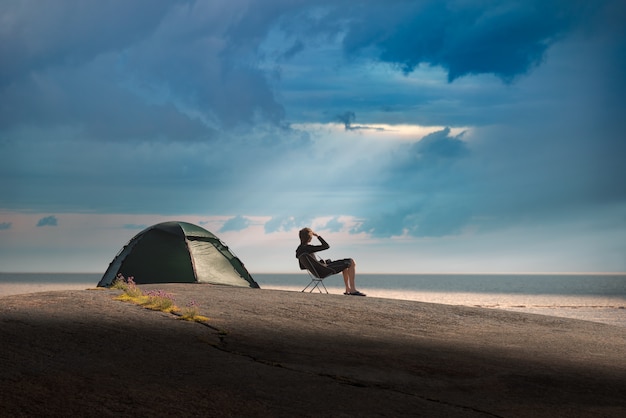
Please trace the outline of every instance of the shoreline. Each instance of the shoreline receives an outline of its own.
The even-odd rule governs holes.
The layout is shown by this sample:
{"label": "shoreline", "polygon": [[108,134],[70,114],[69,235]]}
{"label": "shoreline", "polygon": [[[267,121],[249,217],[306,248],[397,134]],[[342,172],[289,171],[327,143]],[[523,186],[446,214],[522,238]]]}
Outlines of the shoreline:
{"label": "shoreline", "polygon": [[112,299],[121,292],[113,290],[69,290],[2,297],[0,307],[0,332],[8,337],[0,349],[3,367],[0,373],[0,415],[77,415],[88,416],[151,415],[320,416],[546,416],[623,416],[626,412],[626,359],[626,328],[569,319],[478,308],[407,301],[201,285],[140,285],[141,290],[161,289],[173,295],[179,307],[195,301],[200,314],[209,317],[208,325],[182,321],[171,315]]}

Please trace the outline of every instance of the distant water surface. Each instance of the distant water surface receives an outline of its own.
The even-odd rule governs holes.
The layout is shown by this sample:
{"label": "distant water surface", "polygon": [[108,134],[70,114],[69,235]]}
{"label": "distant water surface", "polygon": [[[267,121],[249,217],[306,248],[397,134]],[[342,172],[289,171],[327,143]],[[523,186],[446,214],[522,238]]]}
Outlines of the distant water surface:
{"label": "distant water surface", "polygon": [[[544,275],[417,274],[413,275],[371,274],[357,275],[357,288],[372,297],[421,301],[426,302],[492,308],[586,320],[626,327],[626,274]],[[0,296],[55,290],[77,290],[95,287],[103,274],[90,273],[0,273]],[[261,288],[291,291],[300,291],[309,281],[307,274],[303,272],[299,274],[253,274],[254,279],[260,284]],[[325,283],[330,293],[342,294],[344,290],[341,275],[326,278]]]}

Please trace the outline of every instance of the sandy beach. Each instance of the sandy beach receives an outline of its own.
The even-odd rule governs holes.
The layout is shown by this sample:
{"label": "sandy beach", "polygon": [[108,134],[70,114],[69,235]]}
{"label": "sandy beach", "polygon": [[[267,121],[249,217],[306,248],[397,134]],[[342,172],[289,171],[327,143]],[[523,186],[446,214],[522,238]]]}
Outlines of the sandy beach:
{"label": "sandy beach", "polygon": [[0,297],[0,362],[0,416],[260,416],[264,417],[323,416],[527,417],[584,416],[626,417],[626,328],[578,320],[487,309],[406,301],[190,284],[142,285],[142,290],[161,289],[172,294],[178,307],[195,301],[201,314],[210,318],[206,324],[182,321],[177,316],[114,300],[118,290],[69,290]]}

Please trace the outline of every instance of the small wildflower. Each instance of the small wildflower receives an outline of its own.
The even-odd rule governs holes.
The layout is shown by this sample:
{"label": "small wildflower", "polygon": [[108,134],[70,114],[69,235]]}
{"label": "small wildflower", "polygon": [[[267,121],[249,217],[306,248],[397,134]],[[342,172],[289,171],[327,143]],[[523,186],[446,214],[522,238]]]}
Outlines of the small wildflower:
{"label": "small wildflower", "polygon": [[[122,290],[124,293],[115,299],[129,301],[149,309],[167,312],[176,312],[180,309],[174,305],[175,298],[173,294],[164,291],[160,289],[149,290],[144,294],[134,281],[134,276],[129,276],[126,278],[119,272],[111,287]],[[183,310],[181,318],[188,321],[205,322],[209,320],[208,318],[198,314],[198,305],[195,300],[191,300]]]}

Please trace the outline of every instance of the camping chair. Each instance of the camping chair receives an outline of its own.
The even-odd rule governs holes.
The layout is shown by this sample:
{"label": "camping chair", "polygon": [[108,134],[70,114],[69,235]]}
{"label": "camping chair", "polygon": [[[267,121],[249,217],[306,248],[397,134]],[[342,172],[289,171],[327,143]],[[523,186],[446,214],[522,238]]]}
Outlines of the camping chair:
{"label": "camping chair", "polygon": [[316,289],[322,294],[322,287],[327,294],[328,292],[323,282],[324,278],[339,273],[323,264],[312,254],[304,253],[299,258],[300,263],[305,267],[311,278],[311,282],[301,291],[304,292],[311,286],[309,293]]}

